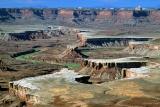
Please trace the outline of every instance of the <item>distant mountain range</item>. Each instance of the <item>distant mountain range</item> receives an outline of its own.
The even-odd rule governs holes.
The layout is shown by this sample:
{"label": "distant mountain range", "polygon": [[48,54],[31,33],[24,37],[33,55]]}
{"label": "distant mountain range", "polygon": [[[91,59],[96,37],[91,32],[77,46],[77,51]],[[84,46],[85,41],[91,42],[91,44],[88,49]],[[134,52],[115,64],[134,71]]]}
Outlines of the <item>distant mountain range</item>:
{"label": "distant mountain range", "polygon": [[0,23],[20,24],[39,23],[52,23],[60,25],[66,25],[64,24],[73,25],[103,25],[103,26],[111,24],[112,24],[133,25],[146,23],[153,24],[160,24],[160,10],[156,9],[148,9],[142,10],[141,8],[139,9],[134,10],[132,9],[122,9],[124,8],[118,9],[85,9],[81,8],[75,9],[51,9],[47,8],[43,9],[37,8],[1,8],[0,11]]}

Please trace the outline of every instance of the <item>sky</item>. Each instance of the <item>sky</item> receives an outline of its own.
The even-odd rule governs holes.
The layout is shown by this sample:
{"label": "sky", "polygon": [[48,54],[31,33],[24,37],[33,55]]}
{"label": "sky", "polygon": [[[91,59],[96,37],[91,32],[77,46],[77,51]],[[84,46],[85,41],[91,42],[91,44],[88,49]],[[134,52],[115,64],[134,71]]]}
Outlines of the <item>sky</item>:
{"label": "sky", "polygon": [[59,8],[61,7],[66,8],[72,8],[81,7],[98,8],[109,8],[114,7],[112,8],[119,7],[135,7],[139,5],[141,5],[143,7],[147,7],[160,8],[160,0],[0,0],[0,7],[3,8],[7,7],[11,8],[18,7],[16,8],[24,7],[41,8]]}

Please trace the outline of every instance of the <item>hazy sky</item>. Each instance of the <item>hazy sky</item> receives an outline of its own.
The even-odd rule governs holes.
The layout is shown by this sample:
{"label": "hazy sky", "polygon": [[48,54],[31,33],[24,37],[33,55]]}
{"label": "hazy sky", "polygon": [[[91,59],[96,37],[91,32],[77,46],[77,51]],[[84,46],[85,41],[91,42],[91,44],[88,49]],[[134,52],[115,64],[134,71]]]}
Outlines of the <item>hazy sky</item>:
{"label": "hazy sky", "polygon": [[160,7],[160,0],[0,0],[0,7],[134,7],[138,5],[140,5],[144,7]]}

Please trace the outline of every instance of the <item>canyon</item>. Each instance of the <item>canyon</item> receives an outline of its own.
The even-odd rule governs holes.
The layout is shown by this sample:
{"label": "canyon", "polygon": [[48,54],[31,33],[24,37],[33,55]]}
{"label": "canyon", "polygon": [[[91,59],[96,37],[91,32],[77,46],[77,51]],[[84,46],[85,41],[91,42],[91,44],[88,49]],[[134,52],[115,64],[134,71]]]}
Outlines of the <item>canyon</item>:
{"label": "canyon", "polygon": [[159,40],[160,32],[160,20],[160,9],[88,9],[84,8],[80,9],[61,9],[19,8],[1,8],[0,11],[0,106],[13,107],[21,106],[34,107],[114,107],[123,107],[134,106],[142,107],[147,106],[156,107],[160,107],[160,61],[159,57],[160,47]]}
{"label": "canyon", "polygon": [[[117,36],[116,37],[106,36],[97,36],[94,30],[89,30],[83,34],[84,31],[81,29],[76,29],[65,27],[60,27],[50,31],[66,31],[63,36],[49,36],[53,38],[41,38],[29,39],[23,38],[22,32],[18,37],[24,39],[16,39],[6,40],[9,42],[13,42],[22,41],[27,43],[32,42],[46,40],[48,45],[48,41],[51,40],[51,43],[55,41],[56,43],[58,38],[61,38],[65,44],[65,49],[60,46],[58,47],[62,49],[59,53],[55,52],[57,46],[51,46],[47,47],[41,44],[40,43],[38,47],[32,46],[34,50],[13,53],[13,58],[19,61],[28,61],[36,64],[40,63],[44,63],[53,65],[58,64],[57,67],[58,67],[56,71],[45,75],[32,77],[28,77],[12,81],[9,82],[9,92],[11,96],[15,96],[19,98],[23,101],[29,106],[50,106],[55,105],[58,107],[62,104],[60,103],[67,104],[63,106],[72,106],[76,105],[84,107],[89,107],[93,104],[94,106],[94,100],[98,100],[99,95],[104,98],[102,102],[98,102],[98,104],[106,105],[105,100],[108,96],[112,96],[112,98],[108,98],[109,102],[112,100],[115,100],[114,95],[124,98],[123,95],[129,97],[145,97],[149,94],[144,94],[144,91],[140,91],[137,85],[142,83],[140,82],[137,83],[132,81],[144,79],[146,82],[148,77],[149,78],[153,79],[152,74],[150,71],[154,72],[155,67],[156,69],[160,65],[152,66],[153,62],[143,56],[135,57],[137,53],[130,55],[130,50],[135,49],[140,46],[140,47],[151,41],[155,41],[158,37],[148,37],[138,36],[134,37],[127,35],[123,35],[122,39]],[[132,83],[130,87],[128,84],[129,90],[133,90],[125,93],[121,91],[124,87],[120,87],[118,91],[114,88],[117,82],[122,82],[119,84],[127,84]],[[64,63],[70,63],[79,64],[81,65],[74,68],[67,66],[61,66],[66,64]],[[103,54],[106,53],[109,55],[104,55],[107,59],[95,58],[102,56],[98,52],[98,48]],[[96,50],[94,57],[88,54],[85,55],[83,51],[87,51],[90,53],[94,52],[94,48]],[[74,42],[67,42],[65,38],[69,37],[74,37]],[[111,48],[112,50],[111,55],[117,54],[117,57],[110,58],[109,52]],[[153,50],[155,46],[151,42],[146,48],[151,47],[149,48]],[[113,45],[101,45],[105,43],[106,44],[108,43]],[[83,93],[84,89],[90,90]],[[119,56],[122,52],[123,56]],[[69,70],[73,68],[75,70]],[[155,48],[158,50],[160,48]],[[77,98],[75,97],[80,96]],[[126,104],[119,104],[124,105]],[[116,104],[114,105],[120,105]]]}

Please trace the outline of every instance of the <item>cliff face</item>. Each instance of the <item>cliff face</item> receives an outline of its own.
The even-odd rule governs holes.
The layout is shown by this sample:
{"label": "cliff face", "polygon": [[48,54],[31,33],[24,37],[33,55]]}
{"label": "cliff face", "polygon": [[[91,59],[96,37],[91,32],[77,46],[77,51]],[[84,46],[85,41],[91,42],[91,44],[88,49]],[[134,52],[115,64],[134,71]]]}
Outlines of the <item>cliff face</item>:
{"label": "cliff face", "polygon": [[160,50],[160,45],[152,44],[145,43],[141,42],[143,43],[139,42],[135,42],[131,43],[130,41],[129,45],[124,51],[128,52],[129,54],[133,54],[140,55],[145,57],[156,58],[159,56]]}
{"label": "cliff face", "polygon": [[78,72],[81,74],[89,75],[90,76],[89,81],[90,82],[94,83],[95,82],[99,82],[110,81],[118,79],[127,78],[132,77],[130,76],[135,74],[134,73],[133,71],[129,71],[128,69],[133,68],[139,68],[143,66],[146,66],[147,62],[139,61],[140,62],[136,61],[130,62],[126,61],[125,63],[125,61],[121,62],[116,61],[110,62],[102,60],[97,59],[95,60],[83,60],[81,63],[81,65],[82,69]]}
{"label": "cliff face", "polygon": [[160,19],[159,21],[160,17],[160,11],[152,11],[150,14],[151,19],[154,20],[155,24],[156,22],[160,23]]}
{"label": "cliff face", "polygon": [[112,18],[112,12],[111,11],[103,10],[105,11],[100,11],[97,15],[96,19],[98,20],[96,21],[103,20],[108,20]]}
{"label": "cliff face", "polygon": [[141,20],[140,23],[144,22],[147,23],[155,23],[160,24],[160,20],[159,22],[160,16],[160,10],[145,10],[141,11],[127,10],[110,10],[82,9],[75,10],[71,9],[20,9],[14,8],[16,9],[5,8],[1,8],[0,11],[0,22],[8,22],[12,23],[16,22],[17,23],[38,22],[44,21],[45,22],[49,22],[65,24],[60,22],[62,22],[69,23],[74,25],[77,24],[79,25],[92,23],[95,24],[103,22],[105,23],[118,24],[126,24],[126,21],[128,24],[132,24],[137,23],[137,20]]}
{"label": "cliff face", "polygon": [[54,37],[54,38],[57,37],[65,37],[72,36],[76,35],[78,31],[77,31],[74,29],[62,27],[63,28],[56,29],[52,30],[54,29],[42,30],[28,31],[17,33],[1,33],[0,38],[0,40],[9,41],[22,41],[31,40],[46,39],[50,39]]}

